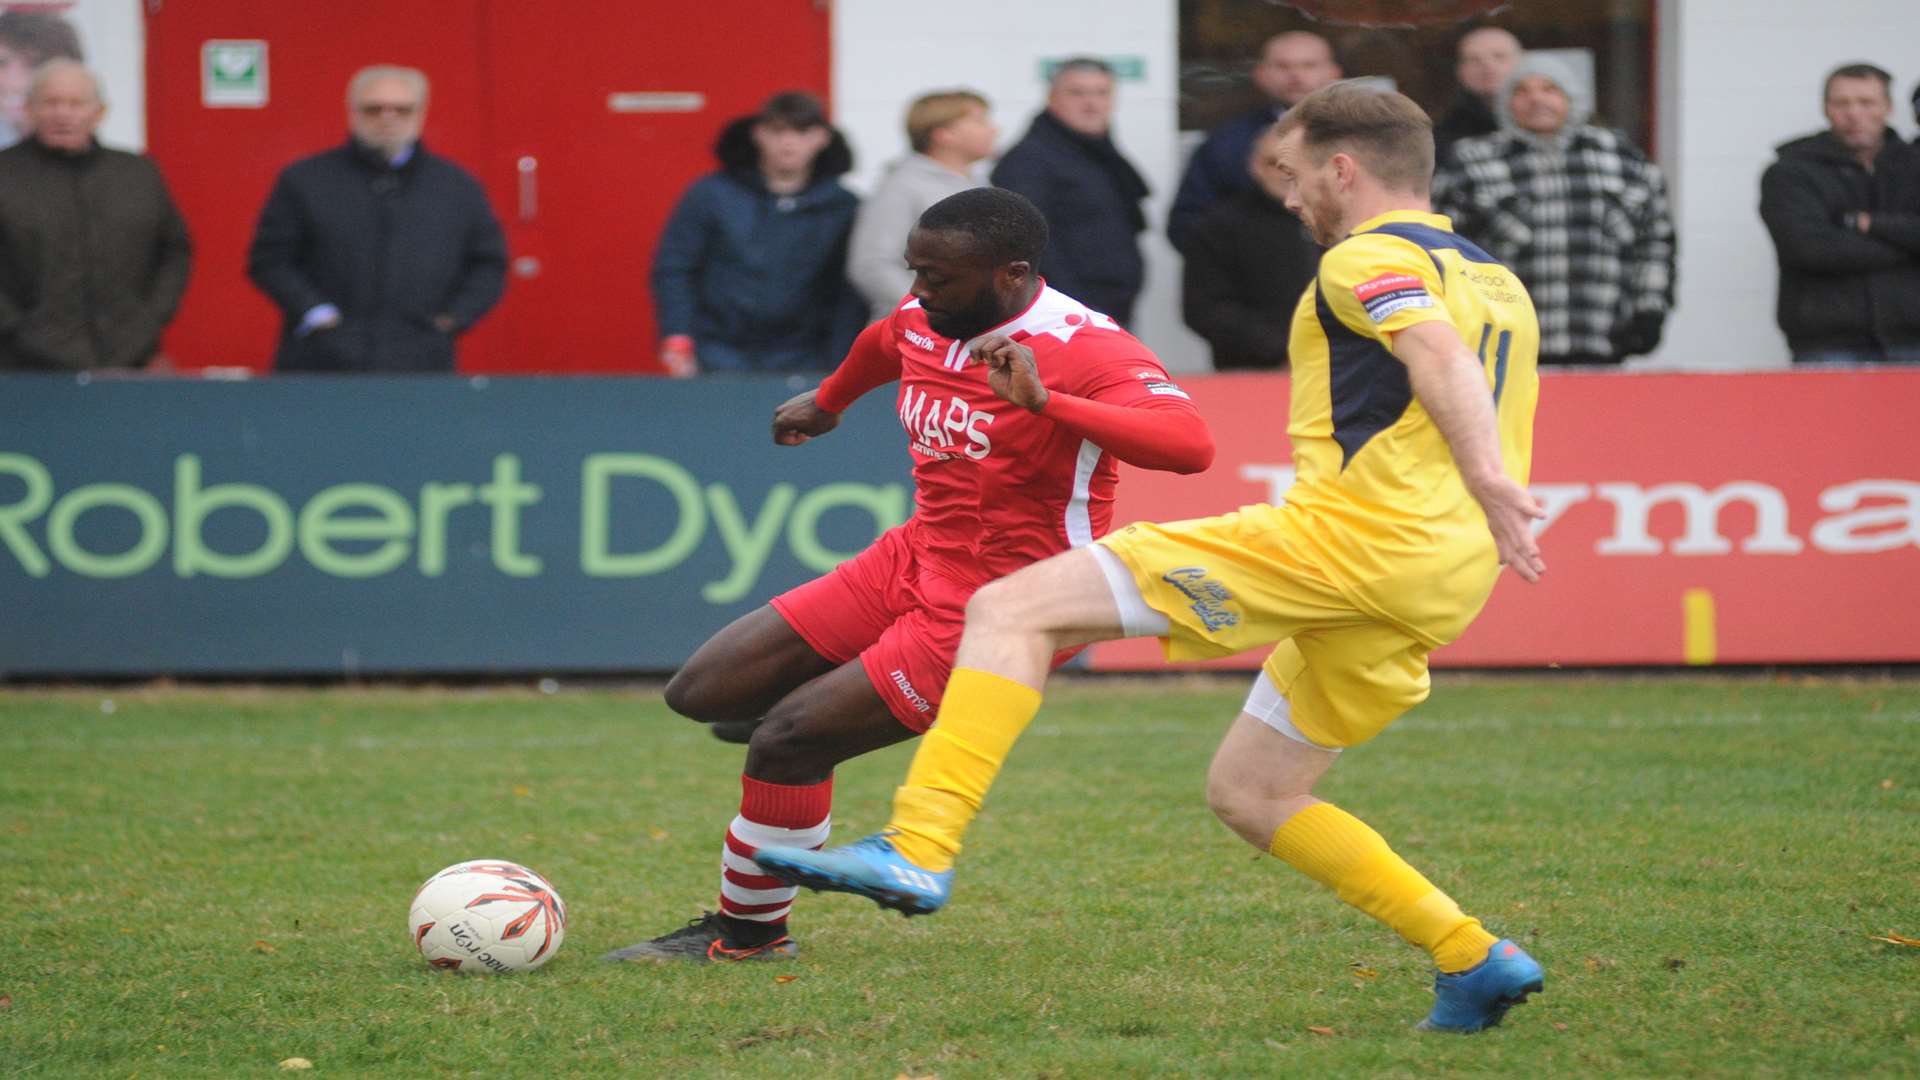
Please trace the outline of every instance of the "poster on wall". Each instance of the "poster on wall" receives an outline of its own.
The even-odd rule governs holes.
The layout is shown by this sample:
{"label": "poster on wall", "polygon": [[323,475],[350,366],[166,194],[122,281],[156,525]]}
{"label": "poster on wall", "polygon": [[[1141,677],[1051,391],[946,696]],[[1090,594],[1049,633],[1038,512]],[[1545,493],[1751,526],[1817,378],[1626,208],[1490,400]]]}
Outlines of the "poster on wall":
{"label": "poster on wall", "polygon": [[26,99],[34,68],[49,60],[68,59],[86,62],[80,31],[69,16],[73,3],[0,3],[0,149],[16,144],[26,134]]}

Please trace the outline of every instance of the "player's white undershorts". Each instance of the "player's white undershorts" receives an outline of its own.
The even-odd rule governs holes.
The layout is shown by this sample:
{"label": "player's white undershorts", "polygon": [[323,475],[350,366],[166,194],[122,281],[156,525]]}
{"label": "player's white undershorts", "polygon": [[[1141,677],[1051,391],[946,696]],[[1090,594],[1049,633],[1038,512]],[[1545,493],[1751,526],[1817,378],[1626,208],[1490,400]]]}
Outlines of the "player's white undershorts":
{"label": "player's white undershorts", "polygon": [[1342,748],[1322,746],[1312,741],[1291,722],[1291,706],[1264,667],[1256,676],[1242,710],[1259,720],[1282,735],[1309,746],[1335,753],[1341,752]]}
{"label": "player's white undershorts", "polygon": [[[1119,612],[1123,632],[1126,637],[1159,637],[1168,633],[1171,625],[1167,616],[1148,605],[1132,572],[1118,556],[1099,543],[1088,547],[1102,571]],[[1321,746],[1310,739],[1292,723],[1290,704],[1264,668],[1256,676],[1242,710],[1282,735],[1315,748],[1339,752],[1340,748]]]}
{"label": "player's white undershorts", "polygon": [[1170,633],[1171,625],[1167,616],[1148,605],[1130,569],[1117,555],[1100,544],[1090,544],[1084,549],[1091,552],[1103,573],[1119,612],[1124,637],[1160,637]]}

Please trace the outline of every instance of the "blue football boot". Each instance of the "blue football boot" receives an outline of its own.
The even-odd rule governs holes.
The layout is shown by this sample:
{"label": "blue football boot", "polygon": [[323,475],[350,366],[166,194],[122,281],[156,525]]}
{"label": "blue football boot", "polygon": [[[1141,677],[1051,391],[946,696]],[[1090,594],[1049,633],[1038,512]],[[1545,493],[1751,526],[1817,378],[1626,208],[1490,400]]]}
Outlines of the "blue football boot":
{"label": "blue football boot", "polygon": [[1462,973],[1437,973],[1434,990],[1436,1001],[1431,1014],[1417,1025],[1420,1030],[1471,1033],[1498,1025],[1510,1007],[1524,1003],[1529,995],[1544,992],[1543,969],[1531,956],[1510,940],[1502,939],[1489,948],[1487,959]]}
{"label": "blue football boot", "polygon": [[847,892],[870,898],[884,908],[899,910],[908,917],[933,913],[943,907],[949,897],[953,871],[935,872],[917,867],[897,851],[885,833],[868,836],[850,844],[819,851],[787,847],[760,847],[752,859],[769,874],[815,890]]}

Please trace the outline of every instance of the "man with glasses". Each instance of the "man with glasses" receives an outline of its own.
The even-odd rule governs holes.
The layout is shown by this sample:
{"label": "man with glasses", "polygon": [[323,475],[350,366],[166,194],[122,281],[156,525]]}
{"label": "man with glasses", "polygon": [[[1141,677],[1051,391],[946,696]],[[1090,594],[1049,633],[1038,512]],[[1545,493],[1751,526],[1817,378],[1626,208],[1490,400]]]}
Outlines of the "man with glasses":
{"label": "man with glasses", "polygon": [[504,288],[506,253],[502,232],[479,183],[461,167],[428,151],[420,141],[430,90],[424,73],[412,68],[380,65],[363,68],[350,81],[347,96],[348,143],[291,164],[282,172],[261,214],[249,255],[249,276],[283,312],[283,328],[275,360],[276,371],[452,372],[455,361],[454,338],[477,322],[498,300]]}

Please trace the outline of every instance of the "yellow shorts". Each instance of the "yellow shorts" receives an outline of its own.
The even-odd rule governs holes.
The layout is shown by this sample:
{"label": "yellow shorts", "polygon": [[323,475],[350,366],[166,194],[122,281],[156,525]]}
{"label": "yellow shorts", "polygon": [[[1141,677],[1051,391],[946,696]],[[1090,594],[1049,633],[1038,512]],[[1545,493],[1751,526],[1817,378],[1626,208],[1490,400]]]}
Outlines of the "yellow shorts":
{"label": "yellow shorts", "polygon": [[1160,639],[1169,660],[1208,659],[1277,643],[1262,667],[1289,703],[1291,723],[1314,744],[1338,749],[1367,741],[1429,694],[1428,646],[1393,624],[1360,610],[1334,586],[1274,507],[1252,506],[1221,516],[1161,524],[1138,522],[1097,541],[1125,564],[1147,605],[1167,617],[1171,630]]}

